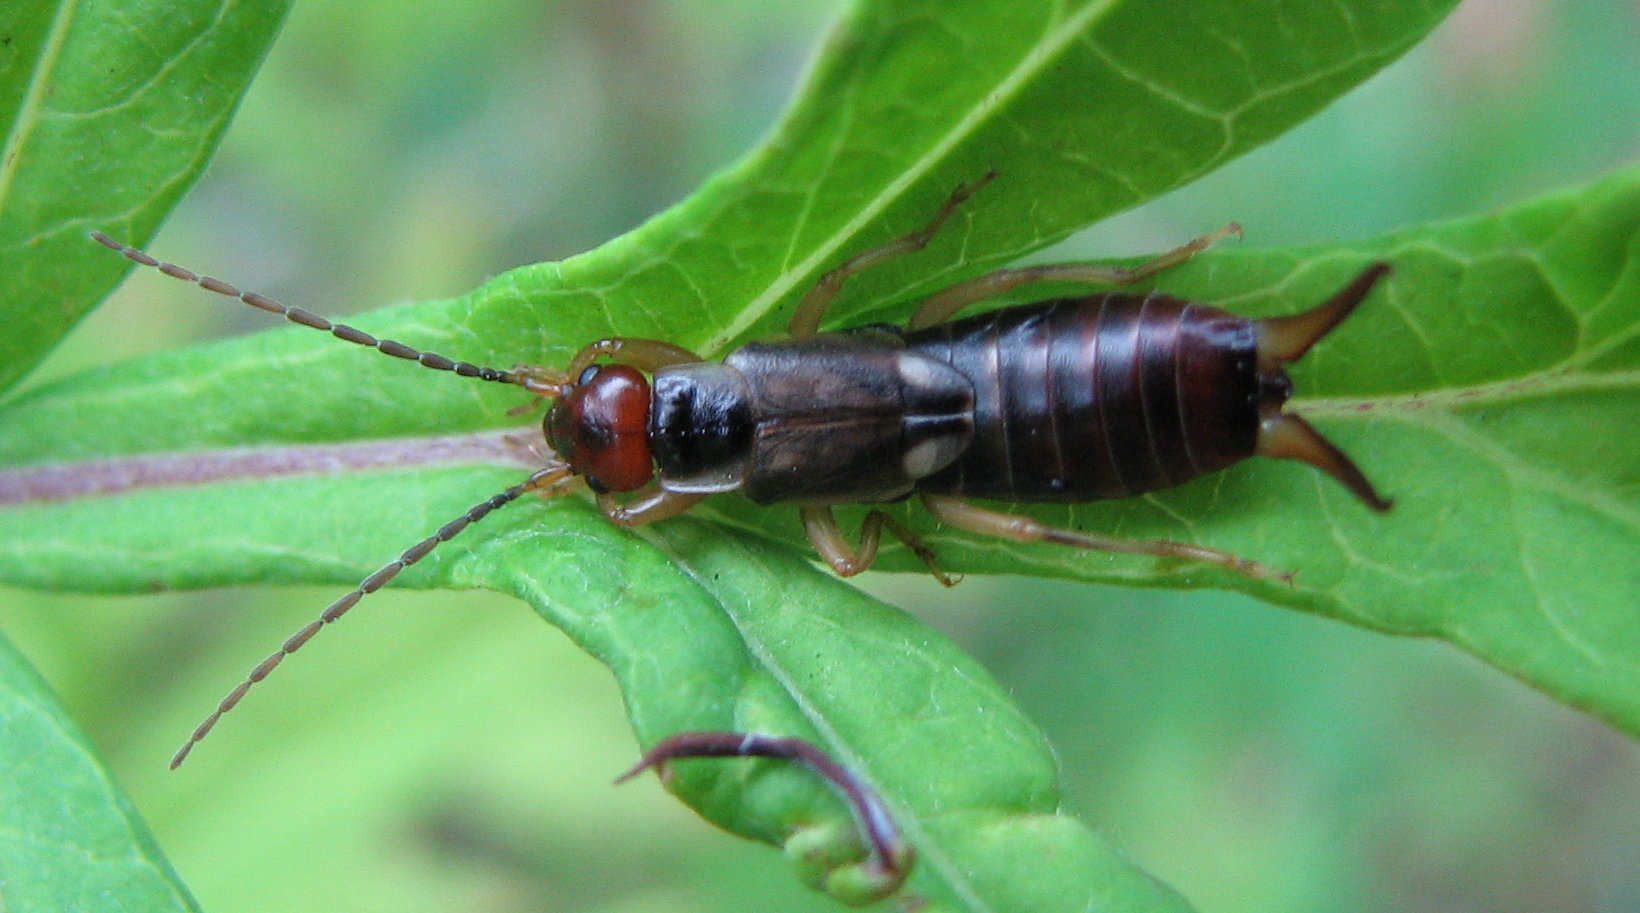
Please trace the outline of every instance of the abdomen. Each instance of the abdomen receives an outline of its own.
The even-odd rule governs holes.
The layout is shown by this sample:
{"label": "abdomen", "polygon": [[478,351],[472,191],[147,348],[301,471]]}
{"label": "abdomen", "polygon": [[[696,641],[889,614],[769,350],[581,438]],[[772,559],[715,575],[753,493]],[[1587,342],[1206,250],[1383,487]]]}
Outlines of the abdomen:
{"label": "abdomen", "polygon": [[1127,497],[1175,485],[1253,455],[1259,422],[1253,322],[1211,307],[1153,293],[1096,295],[1049,301],[980,315],[912,332],[906,338],[911,350],[949,364],[970,379],[975,394],[973,440],[961,456],[944,469],[918,481],[916,490],[1015,501],[1072,501]]}

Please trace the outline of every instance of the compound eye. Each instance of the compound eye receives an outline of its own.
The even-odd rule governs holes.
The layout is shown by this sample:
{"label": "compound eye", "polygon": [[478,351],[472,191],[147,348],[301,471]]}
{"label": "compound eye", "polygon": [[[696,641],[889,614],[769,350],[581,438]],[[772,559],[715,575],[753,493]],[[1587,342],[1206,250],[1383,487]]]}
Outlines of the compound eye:
{"label": "compound eye", "polygon": [[559,458],[574,466],[577,460],[577,446],[574,431],[576,406],[570,401],[577,399],[577,393],[572,390],[551,404],[543,421],[544,435],[549,445]]}
{"label": "compound eye", "polygon": [[638,371],[625,365],[593,366],[582,373],[576,385],[556,402],[547,415],[545,431],[551,445],[576,474],[583,476],[595,492],[624,492],[642,488],[653,476],[653,463],[647,440],[650,392],[648,380]]}

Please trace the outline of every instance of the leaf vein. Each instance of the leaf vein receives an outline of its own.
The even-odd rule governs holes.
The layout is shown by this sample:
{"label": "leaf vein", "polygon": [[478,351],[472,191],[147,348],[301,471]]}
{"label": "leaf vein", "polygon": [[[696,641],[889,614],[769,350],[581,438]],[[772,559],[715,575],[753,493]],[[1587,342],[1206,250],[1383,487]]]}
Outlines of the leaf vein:
{"label": "leaf vein", "polygon": [[1097,0],[1044,33],[1044,39],[1027,50],[1013,69],[924,153],[911,162],[847,222],[822,241],[794,268],[781,272],[702,345],[705,354],[717,353],[745,332],[808,275],[833,258],[837,251],[924,177],[964,139],[995,114],[1041,70],[1046,69],[1090,24],[1114,6],[1113,0]]}
{"label": "leaf vein", "polygon": [[50,78],[64,46],[78,7],[78,0],[64,0],[53,20],[44,48],[31,74],[19,112],[0,152],[0,211],[4,211],[12,184],[25,157],[22,151],[40,120],[44,101],[49,92]]}

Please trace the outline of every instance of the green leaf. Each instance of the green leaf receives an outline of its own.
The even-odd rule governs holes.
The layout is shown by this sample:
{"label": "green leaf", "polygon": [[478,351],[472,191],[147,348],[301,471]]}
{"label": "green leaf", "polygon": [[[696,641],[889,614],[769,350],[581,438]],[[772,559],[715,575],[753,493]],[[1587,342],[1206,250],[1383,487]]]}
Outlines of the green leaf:
{"label": "green leaf", "polygon": [[96,228],[138,243],[145,240],[203,170],[283,17],[286,3],[197,0],[158,4],[59,2],[6,3],[0,10],[0,120],[0,306],[0,391],[17,381],[120,280],[120,265],[84,243],[87,232]]}
{"label": "green leaf", "polygon": [[[1294,406],[1356,459],[1397,505],[1386,515],[1372,514],[1328,478],[1297,464],[1255,460],[1167,492],[1127,501],[1031,512],[1051,522],[1139,538],[1176,538],[1205,543],[1299,572],[1291,586],[1195,567],[977,542],[920,524],[945,564],[968,573],[1014,573],[1163,586],[1230,586],[1275,602],[1391,633],[1438,637],[1634,735],[1640,730],[1640,535],[1640,437],[1631,432],[1640,396],[1640,170],[1633,167],[1604,180],[1482,217],[1409,229],[1382,238],[1329,248],[1215,253],[1162,279],[1160,286],[1182,296],[1213,300],[1249,315],[1298,311],[1323,299],[1369,262],[1387,259],[1396,273],[1345,325],[1291,371],[1300,395]],[[741,523],[767,525],[767,520],[746,509],[733,511]],[[893,566],[915,570],[916,560],[900,554]],[[796,543],[801,537],[788,528],[771,528]]]}
{"label": "green leaf", "polygon": [[[1054,759],[1042,738],[976,662],[915,621],[817,570],[790,551],[686,519],[647,531],[653,548],[633,539],[616,540],[593,556],[565,551],[560,537],[532,536],[490,549],[455,574],[454,583],[508,581],[507,589],[530,602],[616,672],[640,739],[646,743],[688,728],[795,733],[818,743],[885,794],[919,859],[907,891],[958,909],[1185,909],[1182,901],[1144,879],[1080,824],[1061,814]],[[788,764],[680,762],[671,788],[693,799],[704,814],[733,831],[792,848],[809,846],[809,829],[834,830],[837,800],[814,792],[810,776]],[[565,510],[561,537],[600,536],[600,518]],[[1047,869],[1028,862],[1055,858]]]}
{"label": "green leaf", "polygon": [[[514,269],[464,298],[388,309],[358,322],[368,329],[474,361],[557,365],[588,341],[611,333],[660,338],[712,355],[739,339],[779,332],[792,304],[822,272],[846,256],[921,225],[954,187],[996,166],[1001,176],[970,202],[929,250],[856,278],[830,312],[833,324],[856,323],[914,294],[1013,259],[1098,219],[1188,181],[1291,126],[1404,50],[1438,20],[1446,4],[1358,3],[1294,24],[1289,10],[1234,3],[896,2],[861,3],[832,39],[795,107],[761,148],[677,207],[582,257]],[[503,426],[516,396],[428,377],[406,388],[402,367],[303,331],[147,359],[55,385],[15,405],[0,441],[0,460],[22,462],[229,445],[399,436]]]}
{"label": "green leaf", "polygon": [[[842,258],[920,225],[953,187],[994,167],[1000,175],[923,254],[893,262],[851,283],[829,318],[839,324],[907,313],[907,298],[998,264],[1195,177],[1292,125],[1411,45],[1446,9],[1407,2],[1292,9],[1233,3],[884,2],[858,4],[826,49],[796,106],[762,148],[669,213],[581,258],[513,270],[465,298],[390,309],[357,321],[368,330],[462,358],[560,365],[584,342],[610,333],[660,337],[710,353],[779,328],[808,284]],[[611,666],[621,680],[635,727],[646,742],[685,728],[759,728],[807,735],[871,778],[903,820],[923,858],[907,891],[956,909],[1179,908],[1181,903],[1059,812],[1051,756],[990,679],[941,638],[820,573],[790,549],[687,519],[634,534],[613,529],[579,500],[511,507],[403,576],[406,586],[479,586],[516,592]],[[113,591],[279,581],[351,584],[418,536],[519,477],[515,447],[467,432],[510,427],[517,393],[424,373],[302,330],[162,355],[68,379],[16,397],[0,416],[0,460],[17,465],[170,453],[184,456],[98,464],[157,473],[133,488],[8,508],[0,580],[50,588]],[[750,763],[679,765],[678,792],[728,828],[777,843],[849,842],[837,799],[798,770]],[[1094,572],[1174,580],[1176,569],[1079,556],[1073,562]],[[740,513],[729,522],[783,524],[776,534],[791,539],[791,511]],[[985,562],[953,547],[952,569]],[[407,438],[442,435],[439,452]]]}
{"label": "green leaf", "polygon": [[[1079,823],[1061,813],[1054,758],[1041,737],[979,666],[940,635],[817,569],[793,551],[686,519],[633,536],[607,536],[607,522],[577,503],[526,504],[470,532],[463,548],[439,552],[405,575],[411,585],[481,586],[517,594],[610,667],[623,687],[634,728],[645,743],[685,729],[711,728],[779,732],[812,738],[866,778],[885,796],[920,856],[907,891],[961,909],[1052,909],[1132,906],[1137,909],[1185,909],[1182,902],[1135,870]],[[276,564],[309,579],[351,583],[374,562],[376,530],[427,528],[508,479],[495,469],[367,475],[342,485],[324,478],[295,478],[274,486],[266,501],[250,485],[201,488],[200,516],[238,517],[207,555],[188,524],[138,530],[129,518],[168,511],[175,492],[151,491],[111,500],[68,501],[66,511],[18,511],[18,538],[31,553],[82,551],[88,538],[131,559],[106,582],[112,587],[188,585],[211,564],[262,572]],[[770,763],[679,762],[672,787],[729,830],[773,843],[807,847],[817,833],[850,847],[853,835],[839,801],[798,768]],[[342,497],[350,508],[315,529],[310,522],[316,499]],[[1023,867],[1031,859],[1054,859],[1051,870]]]}
{"label": "green leaf", "polygon": [[78,730],[42,680],[4,637],[0,637],[0,743],[5,746],[4,776],[0,778],[0,876],[6,910],[143,911],[192,911],[198,909],[163,857],[124,793],[110,780],[89,740]]}

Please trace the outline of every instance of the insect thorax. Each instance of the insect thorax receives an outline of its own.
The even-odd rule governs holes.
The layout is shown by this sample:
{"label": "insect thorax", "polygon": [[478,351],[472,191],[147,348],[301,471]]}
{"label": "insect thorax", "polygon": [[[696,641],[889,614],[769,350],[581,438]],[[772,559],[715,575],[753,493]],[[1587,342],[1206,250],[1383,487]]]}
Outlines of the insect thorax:
{"label": "insect thorax", "polygon": [[917,480],[951,463],[971,441],[973,390],[965,377],[946,364],[906,351],[896,334],[868,331],[824,335],[800,341],[751,344],[733,353],[721,364],[684,365],[656,372],[651,427],[657,466],[664,486],[676,491],[740,491],[755,502],[841,503],[895,500],[908,494]]}

